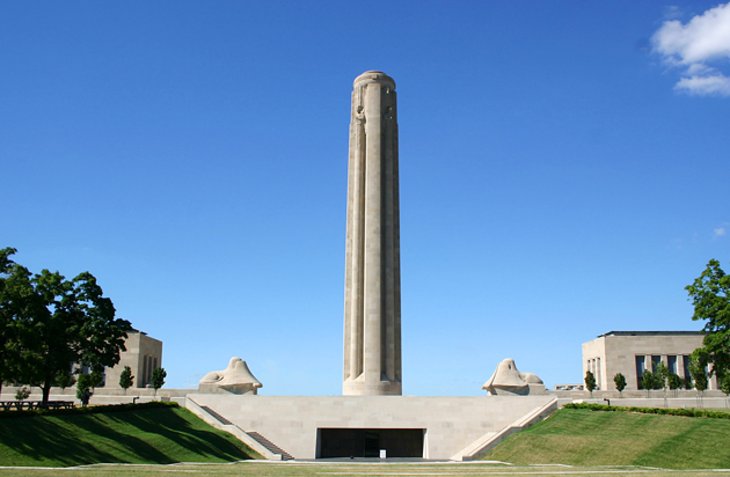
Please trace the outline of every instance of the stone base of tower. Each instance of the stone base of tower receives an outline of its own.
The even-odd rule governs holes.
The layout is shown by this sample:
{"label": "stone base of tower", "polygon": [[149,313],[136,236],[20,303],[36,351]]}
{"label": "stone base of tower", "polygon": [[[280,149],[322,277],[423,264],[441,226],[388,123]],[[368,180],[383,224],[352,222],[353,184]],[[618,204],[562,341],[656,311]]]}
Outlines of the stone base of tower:
{"label": "stone base of tower", "polygon": [[252,438],[276,449],[274,455],[304,459],[343,457],[377,457],[383,449],[388,457],[408,457],[437,460],[467,460],[477,458],[504,437],[545,417],[557,409],[557,398],[550,396],[417,397],[411,396],[339,396],[305,397],[207,394],[188,394],[185,405],[208,422],[246,439]]}
{"label": "stone base of tower", "polygon": [[354,380],[345,380],[343,383],[343,395],[348,396],[398,396],[402,395],[402,384],[399,382],[386,381],[374,382],[376,383]]}

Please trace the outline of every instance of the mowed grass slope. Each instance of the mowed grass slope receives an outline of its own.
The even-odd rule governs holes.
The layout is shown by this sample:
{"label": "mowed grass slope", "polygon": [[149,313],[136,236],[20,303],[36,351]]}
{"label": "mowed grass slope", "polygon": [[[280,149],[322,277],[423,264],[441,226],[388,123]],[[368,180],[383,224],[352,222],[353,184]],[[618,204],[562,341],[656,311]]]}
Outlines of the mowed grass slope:
{"label": "mowed grass slope", "polygon": [[503,461],[518,464],[565,464],[581,466],[612,465],[632,465],[679,469],[702,469],[717,468],[730,469],[730,420],[715,418],[683,417],[623,412],[594,411],[578,409],[562,409],[546,420],[510,437],[484,456],[485,459]]}
{"label": "mowed grass slope", "polygon": [[228,462],[258,457],[253,451],[228,434],[213,428],[186,410],[178,407],[163,407],[83,414],[51,415],[7,417],[0,419],[0,466],[66,466],[95,463],[163,463],[186,462]]}

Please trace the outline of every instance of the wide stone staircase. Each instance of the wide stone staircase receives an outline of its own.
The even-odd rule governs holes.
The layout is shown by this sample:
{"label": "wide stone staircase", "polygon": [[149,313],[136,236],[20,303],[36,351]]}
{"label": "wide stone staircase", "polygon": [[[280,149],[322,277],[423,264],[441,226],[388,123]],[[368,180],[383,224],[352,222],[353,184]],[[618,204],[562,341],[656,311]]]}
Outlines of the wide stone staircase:
{"label": "wide stone staircase", "polygon": [[273,454],[277,454],[282,456],[282,460],[290,460],[295,458],[259,433],[254,431],[250,431],[246,433],[253,438],[266,448],[270,450]]}
{"label": "wide stone staircase", "polygon": [[188,397],[186,400],[186,407],[195,414],[209,424],[221,430],[228,432],[252,449],[268,460],[288,460],[293,459],[293,456],[269,440],[258,432],[250,431],[245,431],[235,424],[208,406],[201,405]]}

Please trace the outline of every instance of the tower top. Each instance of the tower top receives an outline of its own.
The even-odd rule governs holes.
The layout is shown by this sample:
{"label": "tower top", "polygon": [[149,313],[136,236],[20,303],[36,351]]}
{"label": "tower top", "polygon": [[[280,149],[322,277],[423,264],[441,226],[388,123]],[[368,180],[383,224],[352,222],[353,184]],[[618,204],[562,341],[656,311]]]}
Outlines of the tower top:
{"label": "tower top", "polygon": [[375,82],[389,84],[393,88],[395,88],[395,81],[389,76],[385,73],[381,71],[375,70],[366,71],[355,78],[353,85],[355,87],[360,83],[366,83]]}

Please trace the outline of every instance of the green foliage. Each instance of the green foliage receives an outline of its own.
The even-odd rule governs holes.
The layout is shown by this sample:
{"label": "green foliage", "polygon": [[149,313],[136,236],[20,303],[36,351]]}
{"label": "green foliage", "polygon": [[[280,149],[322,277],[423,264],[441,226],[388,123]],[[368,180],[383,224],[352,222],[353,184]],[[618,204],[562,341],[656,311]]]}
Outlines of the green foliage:
{"label": "green foliage", "polygon": [[567,409],[582,409],[594,411],[601,411],[620,412],[667,415],[673,416],[690,417],[714,418],[721,419],[730,419],[730,412],[691,408],[662,408],[644,407],[622,406],[610,406],[602,404],[592,403],[569,403],[562,406]]}
{"label": "green foliage", "polygon": [[[0,424],[0,465],[37,466],[71,466],[104,462],[150,463],[165,464],[184,461],[209,462],[229,462],[256,457],[255,453],[227,433],[214,429],[185,409],[164,402],[138,405],[96,406],[73,410],[40,412],[33,414],[0,413],[13,415],[2,417]],[[115,475],[113,471],[105,475]]]}
{"label": "green foliage", "polygon": [[153,371],[151,378],[151,383],[156,395],[156,391],[164,385],[167,374],[164,368],[158,368]]}
{"label": "green foliage", "polygon": [[615,386],[620,395],[625,388],[627,384],[625,376],[621,373],[617,373],[613,378]]}
{"label": "green foliage", "polygon": [[595,390],[597,385],[596,380],[594,375],[591,371],[587,371],[584,379],[586,388],[591,394]]}
{"label": "green foliage", "polygon": [[669,373],[668,369],[662,361],[656,367],[654,374],[654,385],[653,389],[665,389],[667,388]]}
{"label": "green foliage", "polygon": [[719,261],[713,259],[708,262],[706,268],[694,282],[686,287],[694,307],[693,320],[702,320],[706,321],[703,329],[706,333],[703,343],[703,350],[707,353],[708,362],[713,363],[712,374],[722,375],[730,373],[730,275],[726,275],[720,266]]}
{"label": "green foliage", "polygon": [[72,386],[77,382],[72,372],[70,370],[66,372],[59,372],[54,381],[53,385],[64,389],[68,387]]}
{"label": "green foliage", "polygon": [[708,386],[708,378],[706,372],[708,353],[702,348],[698,348],[691,354],[689,368],[695,388],[700,394],[706,390]]}
{"label": "green foliage", "polygon": [[134,381],[134,377],[129,366],[125,366],[123,370],[120,374],[119,383],[120,387],[126,392],[128,388],[132,386]]}
{"label": "green foliage", "polygon": [[32,274],[25,268],[8,259],[17,250],[10,248],[0,250],[0,333],[3,345],[0,351],[0,381],[14,381],[40,386],[43,392],[43,401],[47,402],[51,386],[55,384],[70,385],[69,368],[71,363],[82,363],[99,372],[106,366],[113,366],[119,361],[119,352],[124,349],[124,341],[131,326],[129,322],[115,317],[115,310],[111,300],[105,297],[94,276],[87,272],[81,273],[72,280],[68,280],[59,273],[43,270],[38,274]]}
{"label": "green foliage", "polygon": [[83,406],[87,406],[91,397],[93,394],[92,390],[92,386],[94,379],[90,374],[80,374],[77,380],[77,389],[76,396],[81,402]]}
{"label": "green foliage", "polygon": [[657,380],[653,372],[646,370],[643,374],[641,380],[641,388],[647,390],[647,394],[648,396],[651,389],[656,389]]}
{"label": "green foliage", "polygon": [[669,373],[667,380],[668,386],[670,390],[676,390],[680,389],[683,385],[682,377],[681,379],[677,374],[673,373]]}
{"label": "green foliage", "polygon": [[21,386],[23,387],[18,388],[15,395],[15,399],[19,401],[23,401],[29,397],[31,393],[30,389],[26,386]]}
{"label": "green foliage", "polygon": [[730,397],[730,374],[725,374],[720,381],[720,389],[721,389],[723,393]]}

